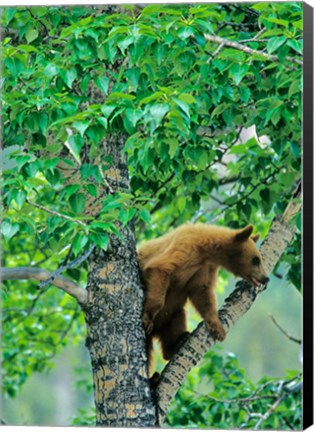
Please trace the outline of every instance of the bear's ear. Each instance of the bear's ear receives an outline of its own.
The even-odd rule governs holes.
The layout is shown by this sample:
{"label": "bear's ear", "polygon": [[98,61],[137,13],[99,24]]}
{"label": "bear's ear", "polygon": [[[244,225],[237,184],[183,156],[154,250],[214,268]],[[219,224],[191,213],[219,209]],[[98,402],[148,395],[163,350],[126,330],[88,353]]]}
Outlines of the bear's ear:
{"label": "bear's ear", "polygon": [[255,242],[257,242],[259,240],[260,236],[260,234],[258,233],[256,234],[251,236],[251,239]]}
{"label": "bear's ear", "polygon": [[247,240],[251,235],[253,231],[253,225],[249,225],[244,228],[240,230],[236,233],[235,240],[240,242],[243,241]]}

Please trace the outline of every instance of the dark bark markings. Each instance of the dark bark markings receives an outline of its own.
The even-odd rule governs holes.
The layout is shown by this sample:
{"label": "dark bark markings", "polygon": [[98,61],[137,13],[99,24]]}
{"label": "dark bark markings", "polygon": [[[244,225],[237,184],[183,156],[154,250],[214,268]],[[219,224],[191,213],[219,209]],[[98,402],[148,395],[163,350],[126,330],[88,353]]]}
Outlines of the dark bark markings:
{"label": "dark bark markings", "polygon": [[[87,346],[90,350],[94,380],[97,425],[108,426],[154,426],[156,422],[156,409],[153,403],[148,380],[147,363],[145,348],[145,337],[141,322],[141,315],[143,300],[143,292],[140,281],[136,256],[135,241],[132,224],[120,230],[123,236],[123,241],[114,236],[110,236],[110,252],[96,251],[89,258],[88,285],[88,301],[84,309],[87,328]],[[128,172],[125,158],[122,160],[122,150],[124,143],[124,136],[111,135],[103,144],[103,156],[111,155],[114,164],[104,173],[111,191],[129,191]]]}

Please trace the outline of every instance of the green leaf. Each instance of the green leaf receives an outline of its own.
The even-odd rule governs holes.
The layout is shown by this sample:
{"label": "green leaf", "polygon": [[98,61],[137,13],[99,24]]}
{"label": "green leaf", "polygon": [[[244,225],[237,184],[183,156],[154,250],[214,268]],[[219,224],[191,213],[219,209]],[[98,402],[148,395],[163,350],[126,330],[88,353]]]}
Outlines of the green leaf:
{"label": "green leaf", "polygon": [[231,104],[223,103],[219,105],[213,110],[213,111],[211,115],[212,119],[213,118],[219,115],[225,111],[230,105]]}
{"label": "green leaf", "polygon": [[188,104],[182,100],[181,100],[177,98],[173,98],[173,99],[175,102],[187,116],[189,119],[190,117],[190,109]]}
{"label": "green leaf", "polygon": [[243,102],[247,103],[249,101],[251,94],[250,88],[242,85],[242,86],[239,87],[240,94],[243,101]]}
{"label": "green leaf", "polygon": [[29,44],[37,38],[39,34],[37,30],[38,29],[28,29],[25,34],[26,39],[28,44]]}
{"label": "green leaf", "polygon": [[96,186],[93,184],[91,183],[84,186],[84,187],[88,192],[91,195],[95,197],[99,196],[98,195],[98,192]]}
{"label": "green leaf", "polygon": [[160,91],[157,91],[151,95],[142,99],[141,100],[139,104],[139,105],[146,104],[147,104],[155,100],[156,100],[160,99],[163,95],[164,93]]}
{"label": "green leaf", "polygon": [[288,39],[287,45],[291,47],[293,49],[300,54],[304,53],[303,52],[303,45],[302,40],[298,40],[290,39],[289,41]]}
{"label": "green leaf", "polygon": [[105,117],[97,117],[97,122],[100,123],[106,130],[108,127],[108,119]]}
{"label": "green leaf", "polygon": [[[83,141],[79,139],[79,137],[75,135],[71,135],[68,140],[67,142],[70,152],[74,157],[79,164],[81,164],[80,156],[80,152],[83,145]],[[80,132],[79,128],[77,126],[77,128],[79,131]],[[80,122],[76,122],[74,123],[78,123]],[[74,125],[76,128],[75,124]]]}
{"label": "green leaf", "polygon": [[79,194],[72,194],[69,200],[70,205],[73,211],[78,214],[82,213],[83,210],[85,206],[86,200],[85,195],[81,193],[77,193]]}
{"label": "green leaf", "polygon": [[95,180],[99,182],[101,179],[101,178],[98,166],[86,164],[83,164],[80,169],[81,175],[81,177],[83,181],[91,177],[94,177]]}
{"label": "green leaf", "polygon": [[9,240],[19,231],[19,224],[17,223],[11,223],[5,220],[4,220],[1,225],[1,230],[4,237]]}
{"label": "green leaf", "polygon": [[187,104],[192,104],[197,103],[197,100],[191,95],[187,93],[183,93],[178,96],[178,100],[179,99],[186,103]]}
{"label": "green leaf", "polygon": [[236,86],[237,84],[238,86],[247,73],[249,69],[249,65],[248,64],[244,64],[234,63],[229,70],[229,74],[235,82]]}
{"label": "green leaf", "polygon": [[300,157],[301,152],[301,148],[300,144],[293,141],[290,141],[289,143],[292,153],[296,159]]}
{"label": "green leaf", "polygon": [[155,122],[156,122],[158,126],[161,122],[166,113],[169,112],[170,106],[167,104],[157,104],[150,107],[150,113]]}
{"label": "green leaf", "polygon": [[88,242],[88,236],[85,234],[78,233],[75,237],[72,244],[72,249],[75,256],[76,256],[81,252],[84,247]]}
{"label": "green leaf", "polygon": [[96,85],[103,93],[107,95],[108,93],[109,82],[110,82],[108,77],[104,76],[105,77],[96,77],[94,80],[94,81]]}
{"label": "green leaf", "polygon": [[119,212],[119,218],[124,226],[126,226],[133,218],[136,212],[136,210],[135,208],[125,209],[122,208]]}
{"label": "green leaf", "polygon": [[13,190],[11,195],[14,200],[16,203],[19,209],[21,209],[21,208],[25,202],[27,195],[26,191],[22,190],[18,190],[16,189],[14,190]]}
{"label": "green leaf", "polygon": [[89,126],[90,125],[90,121],[86,121],[88,120],[84,121],[77,121],[73,122],[73,126],[77,129],[81,136],[82,138],[86,130]]}
{"label": "green leaf", "polygon": [[125,111],[125,113],[132,126],[135,127],[137,123],[142,117],[143,113],[141,110],[137,109],[127,108]]}
{"label": "green leaf", "polygon": [[53,174],[53,171],[60,161],[60,159],[58,158],[55,158],[51,159],[47,159],[45,162],[45,167],[48,168]]}
{"label": "green leaf", "polygon": [[272,23],[280,25],[286,27],[288,27],[289,23],[289,21],[285,20],[272,17],[265,17],[265,20]]}
{"label": "green leaf", "polygon": [[294,21],[292,24],[294,27],[300,30],[303,30],[303,25],[304,23],[303,18],[297,21]]}
{"label": "green leaf", "polygon": [[139,212],[139,216],[141,220],[143,220],[149,227],[151,224],[151,216],[150,212],[147,212],[149,211],[143,208]]}
{"label": "green leaf", "polygon": [[107,250],[107,249],[109,242],[109,238],[108,234],[104,233],[101,234],[97,233],[92,233],[90,237],[92,241],[93,242],[98,246],[102,248],[103,250]]}
{"label": "green leaf", "polygon": [[22,61],[17,58],[13,58],[9,57],[4,60],[4,65],[8,68],[10,72],[13,77],[17,77],[23,69],[24,67]]}
{"label": "green leaf", "polygon": [[134,97],[136,96],[120,92],[112,92],[108,98],[108,102],[109,100],[111,101],[113,100],[118,101],[122,99],[123,100],[132,101],[136,98]]}
{"label": "green leaf", "polygon": [[281,46],[285,43],[287,39],[285,36],[280,36],[282,37],[276,37],[270,38],[268,42],[267,43],[267,51],[270,55],[271,54],[274,52]]}
{"label": "green leaf", "polygon": [[71,184],[73,185],[69,185],[64,188],[63,192],[65,195],[67,199],[77,192],[80,189],[80,185],[76,184]]}
{"label": "green leaf", "polygon": [[184,208],[185,210],[186,202],[186,197],[184,196],[182,196],[177,199],[177,207],[180,212],[183,212]]}
{"label": "green leaf", "polygon": [[270,193],[268,188],[267,188],[260,190],[260,195],[263,201],[266,201],[264,202],[269,203],[270,199]]}
{"label": "green leaf", "polygon": [[178,36],[182,39],[186,39],[190,37],[190,36],[194,34],[195,30],[193,27],[187,26],[186,27],[182,27],[178,32]]}
{"label": "green leaf", "polygon": [[289,92],[288,93],[289,97],[299,92],[301,92],[302,87],[301,84],[301,79],[300,81],[299,79],[292,82],[289,88]]}
{"label": "green leaf", "polygon": [[31,160],[31,156],[30,155],[27,155],[23,156],[17,156],[15,160],[19,171],[20,171],[20,170],[25,164]]}
{"label": "green leaf", "polygon": [[77,73],[76,69],[73,68],[69,70],[62,70],[60,71],[60,75],[66,85],[70,88],[72,88],[72,85],[74,81],[77,77]]}
{"label": "green leaf", "polygon": [[171,159],[173,159],[175,155],[177,150],[179,147],[179,142],[177,138],[170,138],[165,140],[169,147],[169,155]]}
{"label": "green leaf", "polygon": [[117,108],[117,105],[102,105],[101,108],[101,110],[103,114],[107,119],[113,111]]}
{"label": "green leaf", "polygon": [[197,146],[199,147],[187,147],[184,151],[184,155],[189,157],[197,167],[199,170],[203,170],[206,166],[208,161],[208,151],[204,148]]}

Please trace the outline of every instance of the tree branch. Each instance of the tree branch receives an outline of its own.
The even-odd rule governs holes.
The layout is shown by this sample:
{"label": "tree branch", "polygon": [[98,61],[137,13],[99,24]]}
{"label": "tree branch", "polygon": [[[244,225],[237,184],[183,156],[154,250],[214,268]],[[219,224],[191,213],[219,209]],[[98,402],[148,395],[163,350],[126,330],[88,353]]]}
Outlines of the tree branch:
{"label": "tree branch", "polygon": [[[43,281],[48,279],[55,274],[54,273],[43,269],[37,268],[21,267],[16,268],[3,268],[1,271],[1,280],[14,280],[31,279],[39,281]],[[58,275],[49,283],[61,289],[76,299],[80,304],[84,305],[87,301],[87,291],[76,284],[70,280],[62,276]]]}
{"label": "tree branch", "polygon": [[[267,59],[268,60],[276,62],[280,62],[279,56],[275,55],[268,54],[264,52],[256,50],[241,44],[237,42],[228,40],[220,37],[207,34],[205,34],[205,39],[208,41],[220,44],[224,44],[224,46],[227,46],[244,52],[248,54],[261,56]],[[297,59],[292,57],[286,57],[285,60],[302,66],[303,64],[302,60]],[[285,66],[289,67],[291,66],[287,65]]]}
{"label": "tree branch", "polygon": [[64,271],[79,265],[89,257],[95,248],[95,247],[94,243],[87,251],[80,256],[69,263],[65,264],[65,265],[60,267],[54,272],[53,272],[49,278],[43,281],[39,284],[39,288],[41,288],[49,284]]}
{"label": "tree branch", "polygon": [[75,223],[79,224],[83,226],[87,226],[88,225],[79,220],[75,219],[71,217],[60,213],[56,211],[50,209],[39,204],[33,202],[29,200],[26,200],[28,204],[29,204],[41,210],[56,216],[64,219],[69,220]]}
{"label": "tree branch", "polygon": [[[210,348],[214,345],[216,341],[208,330],[203,321],[181,346],[162,372],[156,392],[158,404],[158,410],[159,424],[162,425],[166,416],[171,401],[186,376],[189,372],[201,359]],[[269,273],[273,270],[280,257],[291,241],[295,233],[295,226],[291,224],[291,220],[296,213],[300,210],[301,205],[298,201],[292,200],[287,207],[283,215],[274,219],[268,234],[261,247],[260,251],[263,258],[265,269]],[[219,312],[219,316],[227,332],[231,329],[236,322],[250,309],[257,295],[261,293],[266,287],[262,286],[255,287],[243,281],[239,281],[236,285],[236,288],[225,301]],[[293,193],[293,198],[300,198],[301,190],[298,184],[297,193]]]}
{"label": "tree branch", "polygon": [[269,316],[272,321],[279,330],[289,339],[294,342],[298,343],[300,346],[302,341],[299,339],[295,338],[287,333],[278,323],[272,314],[269,314]]}

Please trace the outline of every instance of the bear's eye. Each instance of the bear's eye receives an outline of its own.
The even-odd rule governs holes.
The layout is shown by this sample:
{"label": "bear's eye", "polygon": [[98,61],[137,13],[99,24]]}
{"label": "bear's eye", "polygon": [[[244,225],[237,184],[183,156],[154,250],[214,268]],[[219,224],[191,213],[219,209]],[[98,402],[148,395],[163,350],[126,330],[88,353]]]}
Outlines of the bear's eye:
{"label": "bear's eye", "polygon": [[252,262],[253,265],[258,266],[260,264],[260,260],[258,256],[254,256],[256,257],[253,257]]}

